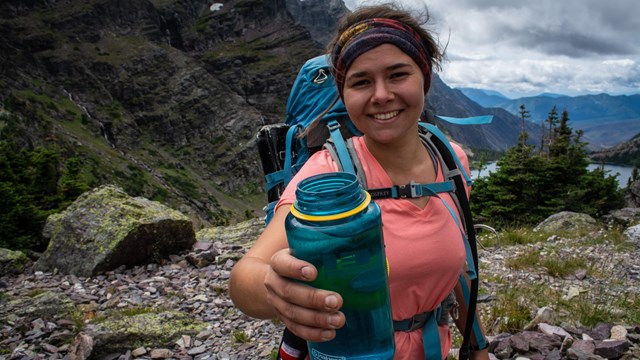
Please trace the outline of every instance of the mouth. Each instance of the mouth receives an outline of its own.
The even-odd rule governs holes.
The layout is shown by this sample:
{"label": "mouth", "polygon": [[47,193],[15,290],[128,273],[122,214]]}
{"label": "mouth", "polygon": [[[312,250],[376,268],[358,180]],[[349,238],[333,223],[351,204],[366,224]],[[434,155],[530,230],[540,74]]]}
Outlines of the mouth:
{"label": "mouth", "polygon": [[399,111],[390,111],[392,112],[380,113],[373,114],[370,116],[377,120],[388,120],[395,117],[396,116],[401,112]]}

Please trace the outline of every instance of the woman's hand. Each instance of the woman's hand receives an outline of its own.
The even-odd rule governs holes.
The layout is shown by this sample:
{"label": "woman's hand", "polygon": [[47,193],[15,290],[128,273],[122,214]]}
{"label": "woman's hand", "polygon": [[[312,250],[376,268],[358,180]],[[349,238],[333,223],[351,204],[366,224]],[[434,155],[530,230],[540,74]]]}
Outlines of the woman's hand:
{"label": "woman's hand", "polygon": [[267,290],[267,301],[276,311],[279,317],[292,332],[305,340],[317,342],[332,340],[335,336],[335,330],[343,326],[345,322],[345,316],[339,310],[342,306],[342,298],[338,293],[314,288],[306,284],[292,280],[294,279],[306,282],[313,281],[317,275],[317,269],[311,264],[293,257],[288,249],[283,249],[273,254],[270,260],[269,267],[264,279],[264,285]]}

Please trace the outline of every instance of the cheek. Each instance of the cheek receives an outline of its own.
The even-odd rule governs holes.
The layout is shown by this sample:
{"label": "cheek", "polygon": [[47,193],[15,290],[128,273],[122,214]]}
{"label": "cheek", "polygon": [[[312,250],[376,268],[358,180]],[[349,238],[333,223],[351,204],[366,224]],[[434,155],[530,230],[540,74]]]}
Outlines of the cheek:
{"label": "cheek", "polygon": [[357,117],[361,115],[364,110],[364,106],[366,103],[362,96],[356,96],[352,94],[345,93],[344,100],[345,107],[347,111],[351,117]]}

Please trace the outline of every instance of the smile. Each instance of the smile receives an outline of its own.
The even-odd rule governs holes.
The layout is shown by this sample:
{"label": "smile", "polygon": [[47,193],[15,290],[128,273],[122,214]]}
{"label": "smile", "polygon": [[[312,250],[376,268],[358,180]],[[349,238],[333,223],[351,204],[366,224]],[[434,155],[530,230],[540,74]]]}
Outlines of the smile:
{"label": "smile", "polygon": [[399,111],[394,111],[392,112],[384,113],[372,114],[371,116],[376,119],[379,120],[387,120],[392,118],[398,115],[399,113]]}

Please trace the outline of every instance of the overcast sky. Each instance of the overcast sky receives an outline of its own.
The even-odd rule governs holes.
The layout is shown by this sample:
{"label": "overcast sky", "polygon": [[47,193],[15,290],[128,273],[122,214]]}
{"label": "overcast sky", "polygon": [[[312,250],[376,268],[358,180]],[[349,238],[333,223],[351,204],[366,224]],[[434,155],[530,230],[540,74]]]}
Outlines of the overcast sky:
{"label": "overcast sky", "polygon": [[[613,95],[640,93],[640,0],[542,0],[532,1],[510,0],[400,0],[410,7],[426,3],[432,18],[432,29],[436,30],[440,43],[447,44],[447,59],[439,76],[451,87],[471,87],[498,91],[512,98],[539,94],[545,92],[564,94],[571,96],[606,92]],[[352,11],[359,4],[365,4],[364,0],[343,0]]]}

